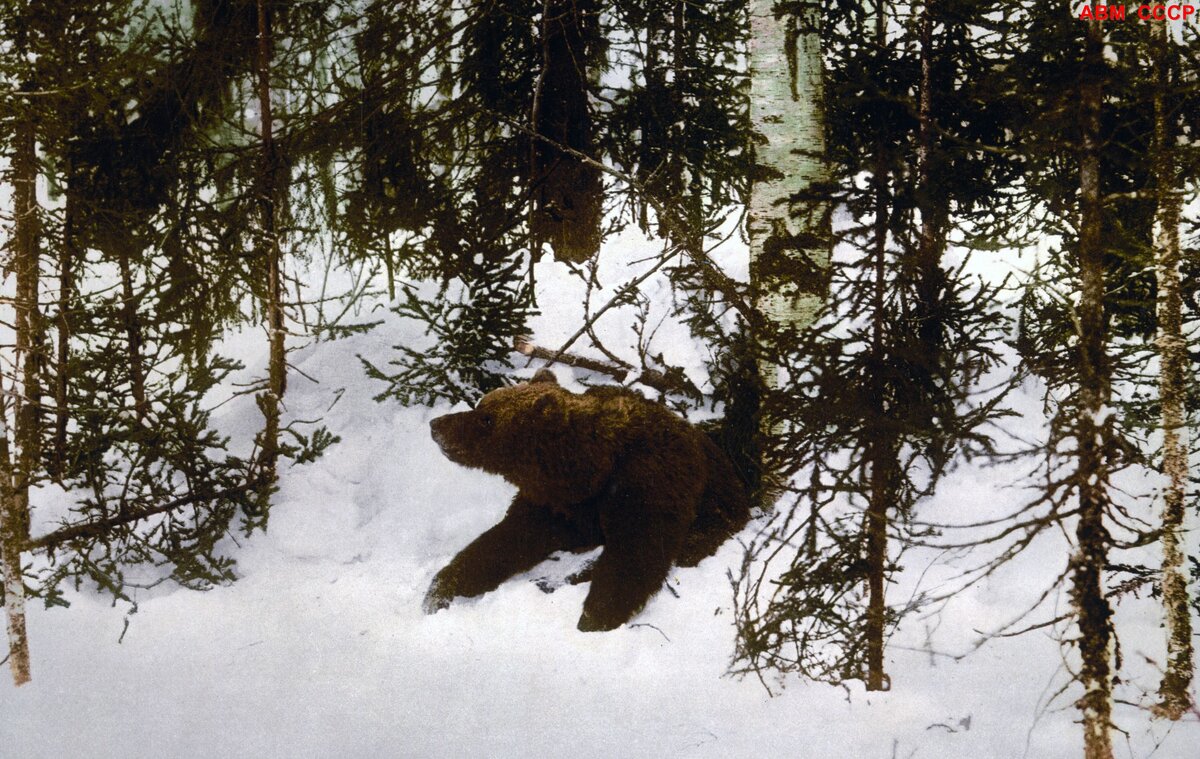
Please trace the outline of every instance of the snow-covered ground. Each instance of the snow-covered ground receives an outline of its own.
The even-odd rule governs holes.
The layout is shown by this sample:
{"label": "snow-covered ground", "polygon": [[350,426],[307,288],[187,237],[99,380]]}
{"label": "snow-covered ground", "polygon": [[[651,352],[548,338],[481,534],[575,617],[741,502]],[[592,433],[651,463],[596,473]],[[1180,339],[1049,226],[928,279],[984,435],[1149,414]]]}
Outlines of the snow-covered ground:
{"label": "snow-covered ground", "polygon": [[[407,408],[371,400],[379,388],[364,378],[356,354],[384,361],[393,343],[417,339],[409,327],[390,323],[370,334],[299,349],[290,361],[317,383],[293,374],[287,408],[293,418],[321,417],[342,440],[316,463],[285,470],[268,532],[239,542],[237,583],[202,593],[159,587],[142,595],[124,634],[125,612],[88,590],[67,593],[71,609],[29,609],[33,683],[18,690],[0,681],[0,757],[19,759],[90,757],[813,757],[879,759],[894,757],[1068,757],[1082,754],[1072,691],[1054,696],[1068,676],[1054,628],[993,641],[961,658],[981,635],[1017,617],[1064,566],[1065,547],[1050,538],[930,619],[911,618],[889,644],[890,693],[868,693],[856,682],[844,688],[788,680],[772,697],[758,680],[725,675],[733,648],[728,571],[742,556],[736,540],[698,567],[672,572],[673,593],[659,593],[631,626],[599,635],[574,629],[587,586],[568,586],[546,595],[530,580],[556,567],[543,567],[474,602],[462,602],[431,617],[421,614],[421,599],[434,571],[503,513],[513,489],[500,479],[446,462],[428,436],[428,420],[448,408]],[[1008,510],[1023,497],[1024,467],[962,468],[948,479],[924,514],[983,517]],[[1194,719],[1175,725],[1150,720],[1143,704],[1117,708],[1118,756],[1192,759],[1200,754],[1200,724]],[[1124,601],[1117,621],[1130,688],[1157,686],[1152,659],[1162,661],[1162,634],[1153,600]],[[533,327],[540,342],[555,346],[578,326],[562,312],[579,309],[583,289],[547,262],[537,278],[553,296]],[[893,599],[953,573],[944,556],[912,554]],[[262,422],[249,398],[221,407],[219,424],[246,440]],[[668,322],[659,338],[670,362],[697,368],[701,358],[689,338]],[[230,343],[261,374],[261,334],[248,333]],[[610,348],[634,341],[618,313],[609,320]],[[665,304],[665,284],[651,282],[646,291],[654,303]],[[1043,611],[1065,604],[1065,597],[1052,597]]]}

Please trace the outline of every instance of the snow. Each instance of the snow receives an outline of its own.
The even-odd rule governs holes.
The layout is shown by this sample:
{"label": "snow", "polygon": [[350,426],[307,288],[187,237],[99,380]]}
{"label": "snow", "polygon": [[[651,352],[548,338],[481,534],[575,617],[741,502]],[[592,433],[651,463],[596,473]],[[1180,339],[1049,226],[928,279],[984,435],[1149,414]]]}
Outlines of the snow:
{"label": "snow", "polygon": [[[570,560],[548,564],[484,597],[426,617],[420,603],[432,576],[456,551],[500,518],[514,489],[499,479],[445,461],[428,435],[428,421],[449,408],[407,408],[371,400],[379,388],[364,378],[356,354],[383,361],[392,345],[421,338],[393,319],[371,334],[301,347],[289,359],[301,372],[290,380],[286,407],[291,418],[320,418],[343,439],[315,463],[284,470],[268,533],[238,540],[238,582],[203,593],[160,587],[138,594],[138,612],[130,617],[87,588],[67,591],[70,610],[29,608],[33,682],[19,690],[0,682],[0,756],[27,759],[75,757],[757,757],[1065,757],[1083,751],[1074,690],[1054,697],[1066,679],[1061,626],[974,646],[981,636],[1019,617],[1063,568],[1069,549],[1061,536],[1041,541],[1000,572],[960,595],[935,617],[911,617],[888,643],[889,693],[867,693],[858,682],[840,688],[789,679],[771,695],[755,678],[725,674],[733,648],[728,572],[742,557],[736,540],[696,568],[673,570],[670,592],[659,593],[631,625],[609,633],[587,635],[574,629],[587,586],[566,586],[546,595],[531,579],[568,573]],[[964,466],[948,478],[921,514],[929,519],[970,521],[1006,512],[1029,497],[1027,465]],[[1127,683],[1148,690],[1141,707],[1151,704],[1165,645],[1154,600],[1126,599],[1117,612]],[[1130,736],[1114,735],[1118,757],[1194,758],[1200,735],[1195,717],[1177,725],[1151,721],[1145,708],[1119,705],[1114,717]],[[537,341],[553,346],[573,333],[586,289],[559,264],[544,262],[536,274],[547,294],[533,326]],[[891,599],[938,587],[974,561],[969,557],[912,551]],[[702,351],[669,319],[658,338],[666,355],[703,380]],[[262,423],[251,399],[243,397],[217,409],[217,421],[236,439],[247,440]],[[634,347],[630,306],[603,317],[597,327],[610,348],[627,357]],[[261,375],[265,365],[265,336],[249,329],[230,338],[229,348]],[[645,266],[616,258],[601,265],[600,282],[634,276]],[[669,292],[660,279],[647,285],[652,325],[667,312]],[[1018,399],[1028,426],[1041,424],[1033,392]],[[629,233],[618,244],[644,257],[654,250]],[[1039,620],[1066,608],[1065,595],[1051,595]],[[62,497],[45,490],[34,499],[54,514]],[[570,384],[573,371],[559,366],[559,379]]]}

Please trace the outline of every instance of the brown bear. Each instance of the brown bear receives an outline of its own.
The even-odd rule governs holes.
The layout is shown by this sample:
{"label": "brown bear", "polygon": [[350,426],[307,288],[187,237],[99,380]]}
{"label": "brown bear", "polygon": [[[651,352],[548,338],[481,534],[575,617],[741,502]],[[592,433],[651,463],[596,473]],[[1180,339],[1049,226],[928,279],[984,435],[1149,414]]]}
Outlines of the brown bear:
{"label": "brown bear", "polygon": [[695,566],[748,522],[751,501],[727,457],[708,436],[665,408],[621,387],[596,387],[578,395],[559,386],[553,374],[543,369],[529,382],[487,393],[474,410],[437,417],[430,424],[433,438],[451,461],[503,476],[519,489],[504,518],[465,548],[434,578],[423,605],[427,614],[447,607],[455,597],[473,597],[489,592],[514,575],[527,571],[557,551],[580,552],[604,546],[590,573],[591,586],[577,627],[584,631],[612,630],[631,619],[663,584],[672,565]]}

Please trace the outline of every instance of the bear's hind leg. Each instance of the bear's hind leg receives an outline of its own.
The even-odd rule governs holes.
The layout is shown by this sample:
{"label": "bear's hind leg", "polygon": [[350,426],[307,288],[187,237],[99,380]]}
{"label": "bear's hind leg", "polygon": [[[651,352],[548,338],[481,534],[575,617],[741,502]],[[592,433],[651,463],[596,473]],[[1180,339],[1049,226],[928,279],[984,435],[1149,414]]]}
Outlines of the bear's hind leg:
{"label": "bear's hind leg", "polygon": [[643,514],[620,520],[615,526],[606,528],[604,549],[591,570],[591,586],[577,627],[582,631],[603,631],[615,629],[633,617],[662,586],[681,547],[687,531],[687,525],[673,514]]}

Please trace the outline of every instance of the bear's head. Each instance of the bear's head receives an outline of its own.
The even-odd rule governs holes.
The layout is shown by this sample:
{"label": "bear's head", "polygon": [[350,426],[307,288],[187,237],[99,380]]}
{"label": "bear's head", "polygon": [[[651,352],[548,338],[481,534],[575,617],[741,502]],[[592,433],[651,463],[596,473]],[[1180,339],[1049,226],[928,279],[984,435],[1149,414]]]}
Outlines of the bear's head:
{"label": "bear's head", "polygon": [[456,463],[503,476],[514,482],[525,479],[526,471],[548,444],[552,446],[567,424],[567,404],[572,394],[559,386],[552,372],[542,369],[529,382],[495,390],[484,396],[473,410],[436,417],[430,423],[432,437],[447,457]]}

